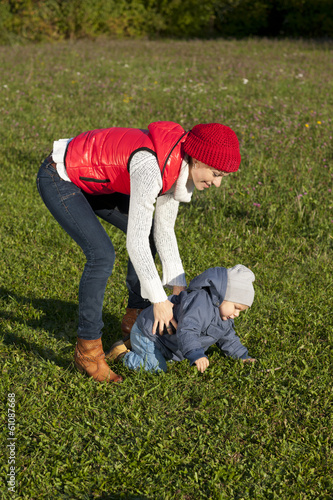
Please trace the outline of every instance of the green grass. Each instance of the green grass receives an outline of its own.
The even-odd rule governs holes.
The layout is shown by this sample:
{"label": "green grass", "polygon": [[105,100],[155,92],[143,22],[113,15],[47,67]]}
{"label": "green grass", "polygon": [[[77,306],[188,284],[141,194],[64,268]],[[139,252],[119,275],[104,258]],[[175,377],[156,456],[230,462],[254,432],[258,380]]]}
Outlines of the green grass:
{"label": "green grass", "polygon": [[[99,41],[16,47],[0,47],[0,196],[1,210],[0,257],[1,347],[1,488],[4,498],[119,499],[329,499],[333,498],[332,415],[332,322],[333,172],[332,125],[333,89],[331,70],[332,45],[312,42],[268,41],[161,42]],[[194,195],[193,203],[181,206],[175,229],[188,280],[210,266],[243,264],[256,273],[254,306],[236,321],[236,331],[258,363],[251,367],[220,356],[215,347],[209,353],[211,364],[203,376],[185,362],[169,365],[169,372],[161,376],[131,372],[121,366],[117,370],[125,379],[121,386],[98,384],[80,375],[73,367],[77,314],[77,289],[84,262],[83,253],[50,216],[36,191],[35,178],[40,162],[51,151],[53,139],[73,136],[85,130],[115,125],[144,127],[153,120],[175,120],[187,129],[199,122],[218,121],[233,127],[240,139],[242,158],[241,170],[224,180],[220,189]],[[105,225],[117,249],[116,264],[106,292],[104,311],[104,346],[110,345],[120,334],[120,324],[127,298],[125,282],[126,256],[124,235]],[[7,491],[9,429],[7,425],[8,393],[16,393],[16,494]],[[265,369],[282,367],[267,374]]]}

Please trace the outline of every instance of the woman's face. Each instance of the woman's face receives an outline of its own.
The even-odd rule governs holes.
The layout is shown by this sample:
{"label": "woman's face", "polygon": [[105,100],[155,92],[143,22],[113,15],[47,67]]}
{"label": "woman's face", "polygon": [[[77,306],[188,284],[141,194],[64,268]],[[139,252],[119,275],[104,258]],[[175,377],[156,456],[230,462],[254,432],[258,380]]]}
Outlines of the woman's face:
{"label": "woman's face", "polygon": [[222,182],[222,178],[230,174],[209,166],[193,158],[193,162],[190,168],[189,178],[192,179],[196,189],[201,190],[199,191],[209,188],[213,185],[218,188]]}

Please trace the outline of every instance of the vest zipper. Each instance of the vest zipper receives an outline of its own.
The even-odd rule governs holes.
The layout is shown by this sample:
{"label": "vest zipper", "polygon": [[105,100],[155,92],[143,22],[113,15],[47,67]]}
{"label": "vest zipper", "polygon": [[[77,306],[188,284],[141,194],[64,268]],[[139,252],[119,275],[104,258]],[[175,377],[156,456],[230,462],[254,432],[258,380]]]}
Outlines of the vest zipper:
{"label": "vest zipper", "polygon": [[98,179],[86,177],[79,176],[79,179],[83,181],[89,182],[100,183],[108,183],[111,181],[108,179]]}
{"label": "vest zipper", "polygon": [[[169,159],[173,151],[181,140],[188,132],[184,132],[174,145],[170,151],[164,163],[164,164],[163,168],[161,172],[162,182],[163,184],[163,177],[166,166]],[[163,186],[162,188],[158,196],[160,196],[161,195],[163,191]]]}

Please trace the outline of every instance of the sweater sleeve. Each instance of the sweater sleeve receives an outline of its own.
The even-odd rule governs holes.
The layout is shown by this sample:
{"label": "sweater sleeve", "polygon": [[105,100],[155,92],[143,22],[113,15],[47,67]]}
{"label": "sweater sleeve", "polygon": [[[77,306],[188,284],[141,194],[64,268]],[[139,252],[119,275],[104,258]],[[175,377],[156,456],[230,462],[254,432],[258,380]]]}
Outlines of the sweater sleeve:
{"label": "sweater sleeve", "polygon": [[164,290],[151,253],[149,242],[149,236],[151,229],[155,202],[162,187],[162,182],[160,170],[155,157],[150,153],[143,151],[134,154],[130,164],[130,176],[131,190],[127,234],[127,250],[140,281],[141,291],[142,298],[146,298],[153,303],[162,302],[168,299]]}
{"label": "sweater sleeve", "polygon": [[163,272],[162,285],[177,286],[186,286],[185,274],[180,256],[176,237],[174,229],[176,219],[178,212],[179,202],[175,200],[171,192],[157,198],[154,225],[154,241],[162,264]]}

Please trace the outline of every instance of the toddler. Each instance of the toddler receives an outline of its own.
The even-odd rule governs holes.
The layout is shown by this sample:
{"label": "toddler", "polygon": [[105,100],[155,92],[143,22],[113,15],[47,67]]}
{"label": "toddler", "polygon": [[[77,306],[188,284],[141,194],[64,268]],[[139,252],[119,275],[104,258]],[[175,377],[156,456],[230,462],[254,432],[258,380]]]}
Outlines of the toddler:
{"label": "toddler", "polygon": [[209,362],[206,352],[211,345],[216,344],[226,356],[245,361],[256,361],[249,356],[247,348],[243,345],[234,330],[234,319],[251,306],[254,299],[254,292],[253,283],[255,277],[252,271],[243,265],[239,264],[231,268],[217,267],[208,269],[192,280],[186,290],[177,295],[172,295],[168,298],[173,304],[174,323],[177,329],[170,325],[164,335],[153,334],[154,317],[152,305],[141,312],[132,328],[130,335],[131,350],[121,341],[116,342],[106,354],[106,358],[116,362],[122,361],[125,366],[135,370],[141,367],[150,372],[167,371],[167,361],[181,361],[186,359],[202,373],[208,368]]}

